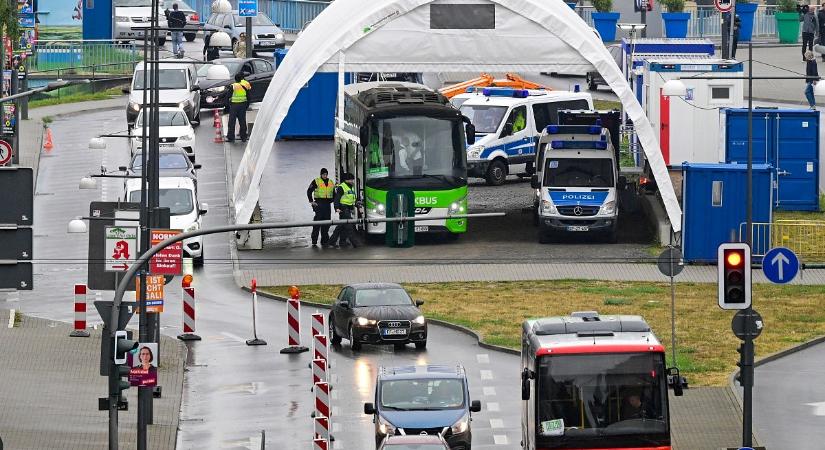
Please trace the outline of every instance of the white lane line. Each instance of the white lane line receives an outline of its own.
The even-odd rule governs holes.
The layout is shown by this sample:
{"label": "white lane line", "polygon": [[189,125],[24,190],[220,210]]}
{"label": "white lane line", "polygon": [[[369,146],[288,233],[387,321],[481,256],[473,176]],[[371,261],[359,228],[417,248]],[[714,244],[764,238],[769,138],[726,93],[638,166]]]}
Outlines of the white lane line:
{"label": "white lane line", "polygon": [[332,417],[337,417],[340,413],[340,409],[337,407],[331,407],[330,409],[330,413]]}
{"label": "white lane line", "polygon": [[489,412],[498,412],[500,411],[500,407],[499,403],[495,402],[487,402],[485,406],[485,409]]}
{"label": "white lane line", "polygon": [[483,387],[483,395],[486,396],[495,396],[496,394],[496,392],[495,387]]}
{"label": "white lane line", "polygon": [[9,311],[9,315],[8,328],[12,328],[14,327],[15,311],[14,309],[10,309]]}
{"label": "white lane line", "polygon": [[489,355],[487,354],[477,354],[476,356],[478,364],[489,364],[490,362]]}
{"label": "white lane line", "polygon": [[504,424],[502,419],[490,419],[491,428],[504,428]]}
{"label": "white lane line", "polygon": [[334,422],[332,425],[332,431],[333,433],[337,433],[341,431],[341,424],[337,422]]}
{"label": "white lane line", "polygon": [[233,340],[243,343],[244,343],[247,341],[242,338],[233,334],[226,332],[221,332],[221,334]]}
{"label": "white lane line", "polygon": [[338,395],[338,390],[332,390],[330,393],[331,399],[333,400],[337,400],[339,396]]}
{"label": "white lane line", "polygon": [[492,380],[493,378],[493,372],[490,370],[482,370],[480,371],[481,379],[484,380]]}
{"label": "white lane line", "polygon": [[506,435],[494,435],[494,443],[497,445],[508,445],[509,443],[508,439]]}

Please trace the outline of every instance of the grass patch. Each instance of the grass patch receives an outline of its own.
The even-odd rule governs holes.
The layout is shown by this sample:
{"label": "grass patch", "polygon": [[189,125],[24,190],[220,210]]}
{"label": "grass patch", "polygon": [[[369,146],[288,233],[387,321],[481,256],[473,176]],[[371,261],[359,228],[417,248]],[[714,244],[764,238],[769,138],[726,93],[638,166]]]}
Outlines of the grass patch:
{"label": "grass patch", "polygon": [[123,95],[120,86],[102,91],[92,93],[90,92],[70,94],[58,97],[56,96],[29,101],[29,109],[47,106],[70,103],[99,100],[106,100],[111,98],[114,96],[119,96]]}
{"label": "grass patch", "polygon": [[602,100],[598,99],[594,99],[593,102],[596,110],[621,110],[621,103],[617,101]]}
{"label": "grass patch", "polygon": [[[426,302],[422,309],[427,317],[449,321],[474,329],[489,343],[518,349],[520,345],[520,325],[524,319],[568,314],[573,311],[597,310],[602,314],[642,314],[667,349],[668,359],[671,354],[670,289],[667,283],[652,283],[561,280],[534,282],[495,282],[405,284],[412,297]],[[694,386],[719,386],[727,384],[727,376],[736,369],[738,340],[729,329],[733,311],[721,311],[716,304],[716,284],[680,283],[676,286],[677,334],[677,358],[683,373]],[[753,295],[756,308],[765,320],[765,329],[755,343],[758,358],[825,334],[825,286],[781,286],[755,284]],[[341,286],[301,286],[302,299],[329,304],[337,296]],[[286,296],[287,286],[261,288],[267,292]]]}

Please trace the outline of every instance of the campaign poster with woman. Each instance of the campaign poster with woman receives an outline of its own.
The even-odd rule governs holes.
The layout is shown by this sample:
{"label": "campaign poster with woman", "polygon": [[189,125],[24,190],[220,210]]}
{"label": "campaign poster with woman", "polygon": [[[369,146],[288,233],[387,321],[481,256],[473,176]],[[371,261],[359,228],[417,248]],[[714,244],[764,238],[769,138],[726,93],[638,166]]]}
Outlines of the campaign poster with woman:
{"label": "campaign poster with woman", "polygon": [[132,360],[133,365],[129,373],[129,381],[131,386],[146,387],[153,387],[157,385],[157,371],[158,363],[155,357],[157,353],[157,343],[140,343],[137,348],[137,354]]}

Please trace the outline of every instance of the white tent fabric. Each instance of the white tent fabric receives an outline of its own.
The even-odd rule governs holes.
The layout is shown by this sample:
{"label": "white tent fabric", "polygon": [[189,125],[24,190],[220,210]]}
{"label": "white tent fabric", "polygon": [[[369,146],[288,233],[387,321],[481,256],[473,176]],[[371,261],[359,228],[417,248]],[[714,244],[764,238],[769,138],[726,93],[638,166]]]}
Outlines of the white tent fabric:
{"label": "white tent fabric", "polygon": [[[469,72],[478,71],[582,72],[591,66],[596,68],[620,99],[628,116],[633,122],[655,178],[674,232],[681,230],[681,212],[653,128],[612,57],[590,27],[561,0],[335,0],[301,34],[275,73],[257,116],[256,123],[235,178],[233,196],[235,221],[239,224],[248,223],[259,197],[259,185],[278,130],[298,92],[318,70],[339,71],[338,54],[343,54],[346,71],[430,72],[435,71]],[[455,5],[493,5],[495,12],[495,26],[483,29],[432,29],[431,5]]]}

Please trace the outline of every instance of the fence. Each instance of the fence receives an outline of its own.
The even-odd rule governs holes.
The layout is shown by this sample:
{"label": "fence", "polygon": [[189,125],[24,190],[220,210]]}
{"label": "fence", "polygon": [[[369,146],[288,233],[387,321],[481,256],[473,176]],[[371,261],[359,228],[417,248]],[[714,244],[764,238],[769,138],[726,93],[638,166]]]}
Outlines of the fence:
{"label": "fence", "polygon": [[143,56],[136,43],[120,43],[108,40],[90,41],[37,41],[35,51],[30,61],[29,69],[30,73],[47,72],[58,70],[75,73],[122,74],[131,74],[135,64]]}
{"label": "fence", "polygon": [[[721,15],[714,7],[698,6],[696,10],[691,11],[691,18],[688,24],[688,37],[721,37],[722,30],[721,25],[722,20]],[[763,36],[776,36],[776,22],[774,16],[776,12],[776,6],[770,5],[759,5],[754,15],[753,34],[754,37]]]}
{"label": "fence", "polygon": [[[756,257],[763,257],[772,247],[786,247],[794,251],[803,263],[818,263],[825,262],[825,221],[778,221],[773,223],[754,223],[752,230],[752,254]],[[743,241],[746,224],[742,223],[740,227],[739,238]]]}

